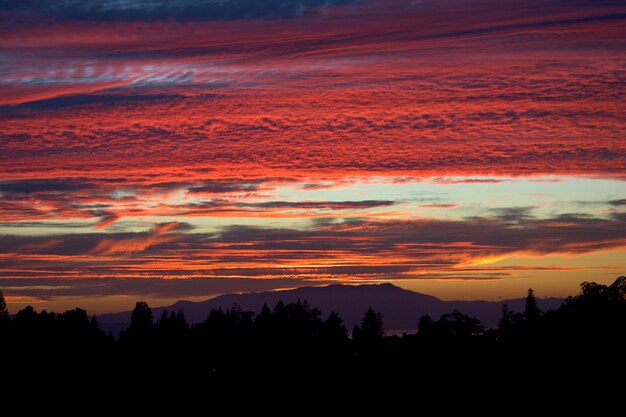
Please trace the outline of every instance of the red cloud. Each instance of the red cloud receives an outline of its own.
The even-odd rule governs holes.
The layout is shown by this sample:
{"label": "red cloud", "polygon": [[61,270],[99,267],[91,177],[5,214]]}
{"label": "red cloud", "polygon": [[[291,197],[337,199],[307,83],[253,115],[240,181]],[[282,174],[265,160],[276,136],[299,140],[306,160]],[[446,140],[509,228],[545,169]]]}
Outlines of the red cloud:
{"label": "red cloud", "polygon": [[[6,110],[2,116],[3,148],[0,167],[6,178],[53,176],[130,177],[180,181],[201,169],[211,169],[216,183],[235,174],[262,176],[304,175],[340,180],[347,175],[397,174],[414,176],[568,174],[624,176],[623,96],[616,88],[623,80],[623,9],[592,4],[576,9],[555,7],[540,16],[527,13],[532,7],[472,2],[446,9],[375,1],[353,17],[331,9],[327,18],[311,21],[287,20],[278,29],[268,21],[171,23],[75,22],[8,28],[0,47],[12,53],[11,71],[2,77],[4,101],[26,105]],[[45,97],[56,97],[55,101],[27,104]]]}
{"label": "red cloud", "polygon": [[[508,176],[575,175],[626,179],[624,93],[624,5],[582,0],[575,9],[557,1],[548,9],[543,2],[456,2],[453,8],[432,3],[378,0],[353,8],[329,7],[326,17],[304,15],[294,19],[197,22],[127,22],[46,20],[3,25],[0,112],[1,144],[0,216],[4,224],[28,228],[28,221],[63,220],[69,229],[73,220],[90,219],[97,229],[108,227],[118,219],[141,216],[320,217],[319,211],[340,209],[343,217],[368,217],[367,209],[386,207],[394,202],[282,201],[280,196],[261,195],[288,184],[312,192],[378,176],[431,179],[438,184],[497,182]],[[396,277],[415,269],[446,273],[473,260],[511,254],[583,253],[624,247],[625,232],[618,211],[602,219],[563,218],[538,220],[510,213],[514,220],[492,219],[457,221],[371,221],[319,222],[309,230],[226,228],[219,234],[184,234],[180,223],[161,224],[146,233],[79,233],[50,237],[3,236],[0,240],[2,274],[17,276],[157,276],[184,277],[192,276],[319,277]],[[9,10],[0,16],[1,23],[10,23],[14,17]],[[451,208],[434,204],[424,208]],[[401,214],[385,212],[392,219]]]}

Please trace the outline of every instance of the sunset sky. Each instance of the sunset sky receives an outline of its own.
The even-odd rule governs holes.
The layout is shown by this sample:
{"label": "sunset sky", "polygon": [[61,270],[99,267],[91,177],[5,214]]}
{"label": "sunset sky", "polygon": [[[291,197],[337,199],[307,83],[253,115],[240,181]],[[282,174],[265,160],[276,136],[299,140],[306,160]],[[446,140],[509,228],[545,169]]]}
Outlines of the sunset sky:
{"label": "sunset sky", "polygon": [[612,282],[626,271],[626,3],[612,0],[81,0],[0,0],[0,285],[12,313],[28,304],[57,311],[80,306],[93,313],[126,310],[139,299],[161,306],[181,299],[202,300],[219,294],[341,283],[387,282],[445,299],[501,299],[521,297],[530,286],[542,297],[575,294],[581,281]]}

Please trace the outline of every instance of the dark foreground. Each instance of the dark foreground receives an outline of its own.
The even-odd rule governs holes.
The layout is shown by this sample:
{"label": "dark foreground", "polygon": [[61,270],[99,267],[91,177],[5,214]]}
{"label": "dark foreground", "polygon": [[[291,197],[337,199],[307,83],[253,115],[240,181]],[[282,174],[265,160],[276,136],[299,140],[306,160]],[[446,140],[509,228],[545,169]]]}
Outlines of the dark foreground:
{"label": "dark foreground", "polygon": [[217,402],[240,398],[244,403],[252,398],[265,398],[265,406],[284,404],[297,398],[313,407],[338,401],[360,408],[413,409],[416,414],[433,415],[461,412],[478,412],[491,415],[562,415],[566,413],[620,414],[624,396],[621,382],[626,366],[626,277],[620,277],[610,286],[583,282],[580,295],[568,298],[559,309],[541,313],[530,290],[524,312],[514,313],[503,306],[503,316],[497,329],[484,329],[478,320],[455,311],[436,319],[425,316],[419,319],[419,333],[384,337],[384,318],[370,309],[359,326],[354,327],[351,339],[339,316],[333,313],[322,319],[322,313],[305,302],[263,308],[257,315],[236,308],[226,311],[214,310],[203,323],[189,327],[182,312],[167,312],[155,320],[147,303],[137,303],[130,325],[117,340],[99,330],[97,320],[79,308],[60,314],[35,311],[28,307],[10,318],[0,298],[0,345],[3,392],[28,390],[48,392],[84,393],[133,397],[141,392],[151,392],[153,405],[182,394],[190,401],[208,396]]}

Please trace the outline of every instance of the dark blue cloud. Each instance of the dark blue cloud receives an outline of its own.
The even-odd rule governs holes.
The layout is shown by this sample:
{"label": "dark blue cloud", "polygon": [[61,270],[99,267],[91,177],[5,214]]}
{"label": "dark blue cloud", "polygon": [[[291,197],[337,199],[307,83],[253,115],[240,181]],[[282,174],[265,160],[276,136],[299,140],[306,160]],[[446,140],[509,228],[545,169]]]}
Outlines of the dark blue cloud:
{"label": "dark blue cloud", "polygon": [[13,106],[0,106],[0,110],[7,110],[11,108],[24,108],[41,110],[54,109],[75,106],[83,106],[93,104],[123,104],[133,102],[167,100],[172,100],[184,97],[180,95],[164,94],[121,95],[106,95],[100,94],[96,95],[80,94],[78,95],[70,95],[38,100],[24,103]]}
{"label": "dark blue cloud", "polygon": [[69,0],[61,1],[39,0],[0,0],[0,10],[43,13],[66,19],[121,20],[166,20],[170,19],[183,20],[229,20],[263,18],[287,18],[303,14],[313,7],[363,3],[365,0],[172,0]]}
{"label": "dark blue cloud", "polygon": [[607,202],[612,206],[626,206],[626,198],[622,199],[609,200],[611,201]]}
{"label": "dark blue cloud", "polygon": [[42,192],[62,192],[95,188],[95,185],[83,179],[28,179],[30,180],[6,181],[0,181],[0,193],[17,194],[28,194]]}

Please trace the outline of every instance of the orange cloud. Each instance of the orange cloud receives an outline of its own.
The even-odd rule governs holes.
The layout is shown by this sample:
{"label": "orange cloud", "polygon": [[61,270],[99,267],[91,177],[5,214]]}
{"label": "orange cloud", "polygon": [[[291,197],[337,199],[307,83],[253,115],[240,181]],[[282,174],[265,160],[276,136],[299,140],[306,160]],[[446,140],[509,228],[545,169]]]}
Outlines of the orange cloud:
{"label": "orange cloud", "polygon": [[96,229],[103,229],[107,227],[119,219],[119,216],[118,216],[114,214],[110,214],[103,216],[94,227]]}
{"label": "orange cloud", "polygon": [[181,236],[169,233],[179,228],[183,224],[176,222],[157,225],[151,229],[147,236],[135,237],[123,239],[104,239],[100,241],[91,252],[99,255],[124,254],[129,254],[143,251],[151,247],[163,243],[177,241]]}

